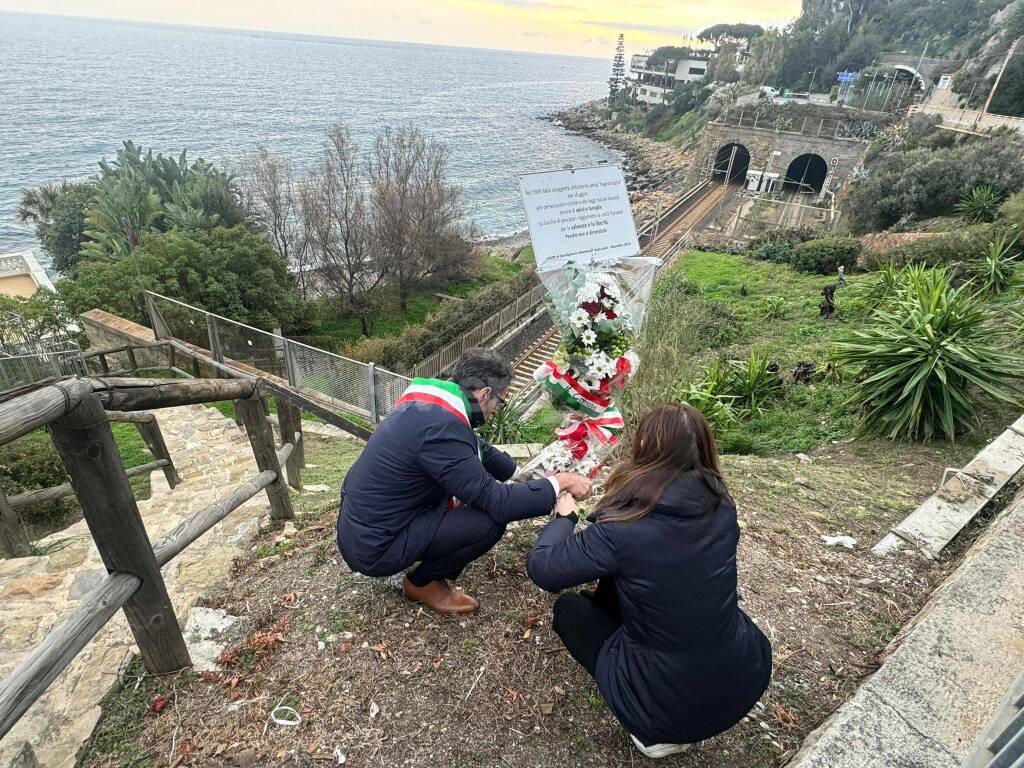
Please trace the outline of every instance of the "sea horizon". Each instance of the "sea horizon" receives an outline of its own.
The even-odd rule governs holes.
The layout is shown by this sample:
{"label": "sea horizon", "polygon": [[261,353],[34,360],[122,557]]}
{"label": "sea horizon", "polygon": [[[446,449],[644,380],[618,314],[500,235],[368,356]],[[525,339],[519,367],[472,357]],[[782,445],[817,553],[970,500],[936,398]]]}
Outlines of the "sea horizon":
{"label": "sea horizon", "polygon": [[521,173],[620,160],[621,154],[542,119],[546,114],[603,96],[610,62],[587,57],[265,31],[87,17],[0,11],[0,67],[6,72],[7,88],[0,89],[0,111],[13,117],[0,126],[0,165],[8,170],[0,180],[0,253],[30,249],[49,267],[31,226],[18,223],[15,214],[21,189],[94,176],[101,158],[111,159],[125,140],[176,157],[182,150],[230,169],[260,145],[288,159],[299,172],[309,167],[321,149],[327,127],[337,120],[344,122],[364,149],[383,125],[412,124],[448,147],[450,179],[463,188],[467,220],[486,241],[524,233],[526,226],[516,179]]}

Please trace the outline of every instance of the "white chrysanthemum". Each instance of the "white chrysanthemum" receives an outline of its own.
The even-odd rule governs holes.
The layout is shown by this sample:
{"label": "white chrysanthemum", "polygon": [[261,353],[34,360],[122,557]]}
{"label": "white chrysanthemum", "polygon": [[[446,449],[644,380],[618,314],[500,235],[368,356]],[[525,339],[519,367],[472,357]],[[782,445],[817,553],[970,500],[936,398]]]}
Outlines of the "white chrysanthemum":
{"label": "white chrysanthemum", "polygon": [[570,317],[570,323],[573,327],[580,328],[586,328],[590,323],[590,314],[581,308],[577,308]]}
{"label": "white chrysanthemum", "polygon": [[600,380],[614,375],[615,371],[615,361],[603,351],[597,351],[587,358],[586,363],[590,377]]}
{"label": "white chrysanthemum", "polygon": [[578,303],[588,303],[598,301],[601,289],[601,285],[588,279],[577,291],[577,299]]}
{"label": "white chrysanthemum", "polygon": [[610,297],[606,297],[601,299],[601,303],[604,308],[609,309],[615,307],[617,303],[616,299]]}
{"label": "white chrysanthemum", "polygon": [[592,329],[588,328],[581,333],[580,338],[583,343],[588,346],[591,346],[595,344],[597,340],[597,335]]}

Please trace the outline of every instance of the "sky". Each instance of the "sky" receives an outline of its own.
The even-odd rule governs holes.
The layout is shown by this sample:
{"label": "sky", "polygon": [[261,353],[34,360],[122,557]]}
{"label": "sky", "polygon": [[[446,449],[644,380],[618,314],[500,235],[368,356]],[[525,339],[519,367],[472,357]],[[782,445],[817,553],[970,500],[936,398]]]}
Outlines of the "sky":
{"label": "sky", "polygon": [[783,25],[799,15],[800,0],[0,0],[0,10],[96,17],[370,39],[605,57],[611,55],[618,33],[625,33],[627,49],[631,54],[666,44],[675,44],[715,23],[738,22]]}

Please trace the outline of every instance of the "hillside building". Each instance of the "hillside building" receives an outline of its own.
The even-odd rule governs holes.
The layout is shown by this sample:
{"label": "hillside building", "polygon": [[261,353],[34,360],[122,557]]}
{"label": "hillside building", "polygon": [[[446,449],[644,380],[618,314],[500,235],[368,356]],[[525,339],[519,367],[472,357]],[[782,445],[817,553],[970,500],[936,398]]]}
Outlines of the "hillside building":
{"label": "hillside building", "polygon": [[686,57],[666,60],[662,63],[649,66],[650,55],[638,54],[632,57],[627,85],[633,93],[637,101],[650,105],[664,104],[670,100],[672,92],[677,85],[703,80],[714,52],[710,50],[690,50]]}

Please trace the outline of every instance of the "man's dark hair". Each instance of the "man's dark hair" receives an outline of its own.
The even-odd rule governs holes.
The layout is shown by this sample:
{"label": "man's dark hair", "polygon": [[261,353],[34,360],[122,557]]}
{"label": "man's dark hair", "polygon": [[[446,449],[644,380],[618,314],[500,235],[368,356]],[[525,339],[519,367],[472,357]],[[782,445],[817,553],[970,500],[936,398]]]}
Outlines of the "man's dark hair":
{"label": "man's dark hair", "polygon": [[501,392],[510,385],[512,378],[512,373],[508,365],[500,355],[492,350],[483,348],[476,348],[465,351],[455,364],[449,378],[465,390],[477,390],[487,387],[491,387],[495,393]]}

